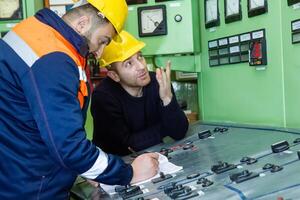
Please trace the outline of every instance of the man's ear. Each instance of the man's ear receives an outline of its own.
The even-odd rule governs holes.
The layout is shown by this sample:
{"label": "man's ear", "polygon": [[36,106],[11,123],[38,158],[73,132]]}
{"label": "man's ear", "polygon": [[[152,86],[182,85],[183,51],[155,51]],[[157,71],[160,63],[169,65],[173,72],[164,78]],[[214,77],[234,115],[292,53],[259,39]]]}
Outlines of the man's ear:
{"label": "man's ear", "polygon": [[114,71],[110,71],[110,69],[107,73],[108,78],[109,77],[116,82],[120,82],[120,79],[119,75]]}
{"label": "man's ear", "polygon": [[75,23],[75,29],[79,34],[83,35],[83,33],[87,32],[90,28],[90,18],[87,16],[84,15],[80,17]]}

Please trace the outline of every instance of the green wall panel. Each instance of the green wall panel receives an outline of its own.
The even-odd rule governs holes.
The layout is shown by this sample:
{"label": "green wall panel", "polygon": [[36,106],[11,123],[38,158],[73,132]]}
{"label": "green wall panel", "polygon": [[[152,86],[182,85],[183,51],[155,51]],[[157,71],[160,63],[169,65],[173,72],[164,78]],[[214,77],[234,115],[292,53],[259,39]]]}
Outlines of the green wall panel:
{"label": "green wall panel", "polygon": [[298,19],[300,19],[300,9],[295,10],[287,6],[287,2],[285,1],[281,4],[282,10],[282,18],[283,24],[282,22],[283,42],[283,60],[284,70],[283,70],[285,82],[284,81],[285,97],[286,121],[287,127],[298,128],[300,127],[300,121],[299,123],[300,115],[300,43],[296,44],[292,44],[291,37],[291,21]]}
{"label": "green wall panel", "polygon": [[[199,0],[176,0],[161,2],[155,2],[155,0],[149,0],[144,4],[130,5],[127,21],[124,28],[138,39],[143,41],[146,43],[146,47],[142,51],[144,55],[153,58],[155,66],[164,66],[167,60],[172,60],[172,70],[176,70],[190,72],[200,72],[200,37],[199,14]],[[156,5],[166,5],[168,35],[148,37],[139,37],[138,30],[138,20],[137,11],[139,7],[153,6]],[[174,17],[179,14],[183,17],[181,22],[175,22]]]}
{"label": "green wall panel", "polygon": [[[198,16],[199,0],[181,0],[167,1],[158,3],[153,0],[148,0],[147,4],[129,5],[129,11],[127,21],[125,25],[125,29],[139,39],[145,42],[147,45],[143,50],[143,54],[148,56],[157,55],[167,54],[190,53],[197,53],[200,51],[199,46],[199,14]],[[146,37],[139,37],[138,30],[138,20],[137,11],[138,7],[154,6],[155,5],[166,5],[167,27],[168,31],[167,35]],[[182,22],[175,22],[174,17],[179,13],[182,17]]]}
{"label": "green wall panel", "polygon": [[[227,121],[241,123],[269,125],[286,126],[285,111],[285,103],[283,65],[282,52],[282,19],[281,15],[283,6],[287,7],[286,1],[272,0],[268,1],[269,6],[268,13],[256,17],[248,18],[247,11],[247,1],[241,0],[242,12],[242,20],[225,25],[224,16],[224,0],[219,0],[219,7],[221,24],[213,31],[210,29],[205,29],[204,20],[201,20],[201,72],[199,78],[199,102],[202,119],[206,121]],[[268,64],[266,70],[259,71],[245,63],[225,65],[218,67],[209,68],[208,57],[208,41],[210,40],[247,32],[256,30],[265,28],[267,41]],[[204,19],[204,0],[200,0],[200,6],[201,18]]]}

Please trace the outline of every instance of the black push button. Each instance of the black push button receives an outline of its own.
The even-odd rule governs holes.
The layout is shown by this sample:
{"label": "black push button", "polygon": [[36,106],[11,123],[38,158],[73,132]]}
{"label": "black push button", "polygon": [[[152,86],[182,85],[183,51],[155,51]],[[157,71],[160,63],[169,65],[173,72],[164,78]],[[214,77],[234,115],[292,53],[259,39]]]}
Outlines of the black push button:
{"label": "black push button", "polygon": [[176,186],[176,182],[171,182],[168,184],[163,186],[159,186],[158,189],[163,189],[165,194],[171,193],[169,192],[173,190],[174,190]]}
{"label": "black push button", "polygon": [[208,180],[204,182],[203,181],[202,187],[208,187],[212,185],[213,183],[213,181]]}
{"label": "black push button", "polygon": [[140,188],[139,186],[131,186],[127,185],[129,186],[119,186],[115,188],[115,190],[123,199],[127,199],[138,195],[143,194],[143,193]]}
{"label": "black push button", "polygon": [[223,133],[228,131],[228,128],[221,128],[220,131],[220,133]]}
{"label": "black push button", "polygon": [[213,131],[214,132],[220,132],[221,128],[219,127],[215,127]]}
{"label": "black push button", "polygon": [[292,142],[296,144],[300,143],[300,138],[296,138],[296,139]]}
{"label": "black push button", "polygon": [[257,162],[257,159],[255,158],[248,157],[244,157],[239,161],[242,163],[247,163],[245,164],[250,165]]}
{"label": "black push button", "polygon": [[205,130],[198,133],[198,135],[199,139],[204,139],[210,137],[212,134],[210,130]]}
{"label": "black push button", "polygon": [[201,175],[198,173],[193,173],[195,174],[191,174],[187,176],[187,179],[192,179],[197,177]]}
{"label": "black push button", "polygon": [[239,161],[242,163],[244,163],[249,160],[249,157],[244,157]]}
{"label": "black push button", "polygon": [[190,145],[194,142],[193,141],[187,140],[186,142],[185,140],[185,145]]}
{"label": "black push button", "polygon": [[225,128],[219,127],[215,127],[213,131],[213,132],[217,133],[218,132],[223,133],[228,131],[228,128],[223,127]]}
{"label": "black push button", "polygon": [[187,144],[183,146],[183,150],[186,150],[191,149],[195,146],[192,144]]}
{"label": "black push button", "polygon": [[244,171],[230,175],[230,180],[231,180],[237,183],[240,183],[245,181],[259,176],[259,174],[257,173],[247,171],[249,170],[244,170]]}
{"label": "black push button", "polygon": [[151,182],[154,184],[161,182],[168,179],[172,178],[172,175],[168,174],[164,174],[163,172],[160,172],[160,177],[152,179]]}
{"label": "black push button", "polygon": [[211,168],[211,171],[216,172],[214,173],[219,174],[233,169],[237,167],[237,166],[233,164],[229,164],[226,162],[219,161],[217,165],[213,165]]}
{"label": "black push button", "polygon": [[264,165],[262,169],[265,170],[271,169],[274,165],[275,164],[268,163]]}
{"label": "black push button", "polygon": [[275,153],[279,153],[289,149],[289,143],[286,141],[281,141],[277,143],[271,145],[272,152]]}
{"label": "black push button", "polygon": [[272,166],[272,167],[270,171],[273,173],[277,172],[282,170],[284,168],[281,166],[276,165]]}
{"label": "black push button", "polygon": [[197,181],[197,184],[202,184],[207,181],[209,180],[203,177],[201,179],[200,177]]}

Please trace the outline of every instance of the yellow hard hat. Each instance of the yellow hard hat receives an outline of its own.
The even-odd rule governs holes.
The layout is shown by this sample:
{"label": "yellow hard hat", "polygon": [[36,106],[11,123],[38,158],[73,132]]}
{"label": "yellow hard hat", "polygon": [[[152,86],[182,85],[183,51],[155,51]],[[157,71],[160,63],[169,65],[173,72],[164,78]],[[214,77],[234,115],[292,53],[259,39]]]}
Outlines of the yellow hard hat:
{"label": "yellow hard hat", "polygon": [[128,8],[125,0],[87,0],[88,2],[89,3],[99,10],[112,24],[118,33],[122,32],[123,26],[127,17],[128,12]]}
{"label": "yellow hard hat", "polygon": [[133,37],[132,35],[127,32],[123,30],[119,35],[121,39],[121,42],[112,41],[109,45],[105,47],[100,60],[100,65],[101,67],[105,67],[115,62],[120,62],[124,61],[142,49],[145,45],[146,44],[142,42]]}

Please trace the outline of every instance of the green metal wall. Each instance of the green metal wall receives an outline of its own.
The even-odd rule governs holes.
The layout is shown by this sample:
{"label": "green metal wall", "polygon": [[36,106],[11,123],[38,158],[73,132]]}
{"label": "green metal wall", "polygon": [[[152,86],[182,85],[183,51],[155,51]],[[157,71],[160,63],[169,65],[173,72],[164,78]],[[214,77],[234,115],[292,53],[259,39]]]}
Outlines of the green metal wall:
{"label": "green metal wall", "polygon": [[282,53],[283,59],[283,68],[285,103],[285,107],[286,115],[285,113],[286,123],[287,127],[292,127],[299,128],[300,126],[300,66],[300,43],[291,45],[291,24],[290,22],[296,19],[300,19],[300,9],[296,10],[292,9],[293,8],[287,6],[286,2],[281,4],[282,16],[282,24],[281,28],[283,37],[282,39],[283,49]]}
{"label": "green metal wall", "polygon": [[[278,126],[300,128],[300,123],[297,123],[300,118],[300,64],[299,60],[300,52],[300,44],[291,44],[291,21],[300,17],[300,10],[295,10],[287,6],[287,0],[268,0],[269,9],[267,13],[256,17],[248,18],[247,11],[247,0],[241,1],[243,19],[241,21],[225,24],[224,17],[224,0],[219,0],[219,6],[221,23],[214,32],[210,32],[210,29],[205,29],[204,22],[204,0],[200,0],[201,36],[201,72],[198,79],[199,104],[202,120],[209,121],[223,122],[227,121],[241,123]],[[266,30],[268,62],[266,70],[259,71],[245,63],[228,65],[210,68],[208,61],[208,41],[223,37],[255,30],[263,28]]]}

